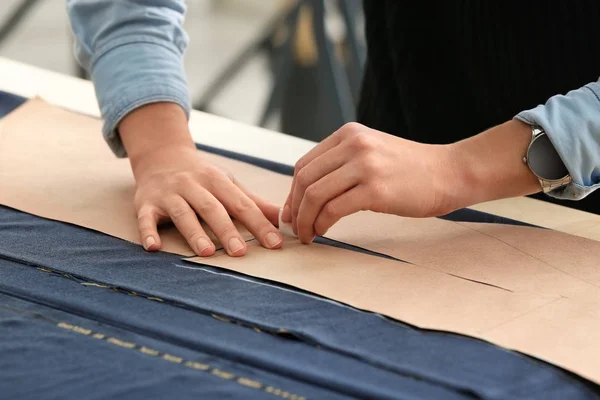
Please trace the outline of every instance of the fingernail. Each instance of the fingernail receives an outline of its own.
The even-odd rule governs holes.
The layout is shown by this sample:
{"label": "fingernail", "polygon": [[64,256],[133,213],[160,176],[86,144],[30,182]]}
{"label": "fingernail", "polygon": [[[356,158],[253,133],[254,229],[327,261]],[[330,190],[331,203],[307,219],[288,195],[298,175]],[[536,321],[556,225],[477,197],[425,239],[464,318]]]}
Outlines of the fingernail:
{"label": "fingernail", "polygon": [[277,246],[281,243],[282,239],[280,236],[273,232],[271,232],[266,235],[266,241],[269,246],[269,247],[273,248]]}
{"label": "fingernail", "polygon": [[198,255],[202,255],[203,252],[211,247],[210,243],[205,239],[203,238],[199,238],[196,243],[196,244]]}
{"label": "fingernail", "polygon": [[287,223],[290,223],[291,221],[291,215],[290,206],[286,204],[283,209],[282,218],[283,221]]}
{"label": "fingernail", "polygon": [[155,239],[151,236],[148,236],[145,241],[145,249],[147,250],[156,243]]}
{"label": "fingernail", "polygon": [[228,246],[229,250],[231,254],[234,254],[243,249],[244,245],[240,239],[236,237],[229,239]]}

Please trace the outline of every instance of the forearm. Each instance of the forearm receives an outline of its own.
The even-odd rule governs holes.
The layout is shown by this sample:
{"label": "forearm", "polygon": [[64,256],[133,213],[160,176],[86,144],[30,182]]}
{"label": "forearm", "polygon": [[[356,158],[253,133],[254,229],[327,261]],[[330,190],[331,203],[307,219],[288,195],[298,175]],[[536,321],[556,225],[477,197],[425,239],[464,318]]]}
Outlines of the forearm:
{"label": "forearm", "polygon": [[[188,40],[182,27],[186,3],[182,0],[157,0],[149,3],[136,0],[68,0],[67,7],[77,42],[77,56],[81,64],[91,73],[104,122],[103,132],[108,143],[118,156],[127,155],[117,127],[125,117],[138,108],[150,103],[169,102],[177,104],[184,112],[184,118],[190,112],[189,98],[183,65],[183,54]],[[162,132],[167,134],[173,130],[167,129]]]}
{"label": "forearm", "polygon": [[541,187],[539,182],[528,166],[523,161],[532,137],[531,126],[520,121],[513,120],[490,129],[480,134],[448,146],[449,160],[451,177],[445,185],[447,193],[448,203],[445,211],[450,211],[486,201],[532,194],[540,191]]}

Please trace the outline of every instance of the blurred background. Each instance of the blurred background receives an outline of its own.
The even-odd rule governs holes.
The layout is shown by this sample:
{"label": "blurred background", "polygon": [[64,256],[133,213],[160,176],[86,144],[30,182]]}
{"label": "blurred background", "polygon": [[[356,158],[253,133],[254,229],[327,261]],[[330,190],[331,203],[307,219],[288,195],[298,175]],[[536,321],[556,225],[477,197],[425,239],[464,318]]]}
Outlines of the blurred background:
{"label": "blurred background", "polygon": [[[259,125],[297,136],[317,141],[327,136],[345,122],[354,120],[356,100],[359,92],[365,58],[364,25],[360,0],[187,0],[188,8],[185,25],[190,41],[185,62],[194,108],[255,125]],[[65,0],[2,0],[0,7],[0,56],[70,75],[86,78],[86,74],[78,66],[73,55],[73,41],[65,8]]]}

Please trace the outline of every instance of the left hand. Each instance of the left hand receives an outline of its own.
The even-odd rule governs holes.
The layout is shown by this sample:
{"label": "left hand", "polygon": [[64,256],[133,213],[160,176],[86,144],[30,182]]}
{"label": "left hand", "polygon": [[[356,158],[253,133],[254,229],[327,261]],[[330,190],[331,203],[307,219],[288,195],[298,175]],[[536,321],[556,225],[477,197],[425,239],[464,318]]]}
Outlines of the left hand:
{"label": "left hand", "polygon": [[451,198],[447,193],[452,177],[452,157],[448,146],[422,144],[393,136],[356,123],[348,123],[314,148],[297,162],[291,189],[284,208],[283,221],[292,223],[294,231],[303,243],[310,243],[316,235],[324,235],[330,227],[343,217],[362,210],[368,210],[410,217],[424,217],[442,215],[457,207],[449,202]]}

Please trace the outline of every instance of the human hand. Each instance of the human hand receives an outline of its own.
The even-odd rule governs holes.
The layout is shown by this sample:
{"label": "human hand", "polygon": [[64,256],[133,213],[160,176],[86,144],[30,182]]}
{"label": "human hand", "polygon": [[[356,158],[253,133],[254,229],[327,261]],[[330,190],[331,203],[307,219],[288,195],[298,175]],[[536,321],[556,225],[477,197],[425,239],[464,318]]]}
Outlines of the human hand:
{"label": "human hand", "polygon": [[230,174],[205,160],[198,153],[188,131],[185,115],[178,105],[167,103],[158,103],[142,107],[129,114],[120,124],[120,133],[129,156],[136,181],[135,205],[138,217],[138,227],[144,248],[150,251],[160,250],[161,243],[157,228],[160,223],[171,220],[197,255],[208,256],[215,252],[215,246],[203,229],[196,214],[208,224],[230,256],[240,256],[246,254],[247,246],[231,219],[230,215],[240,221],[257,239],[264,247],[274,249],[282,246],[282,237],[276,226],[278,218],[278,207],[253,195],[240,186]]}
{"label": "human hand", "polygon": [[444,214],[453,207],[447,200],[451,198],[447,193],[452,179],[452,167],[451,154],[446,146],[428,145],[406,140],[354,123],[349,123],[327,138],[299,160],[296,165],[292,186],[284,208],[283,222],[292,222],[294,231],[303,243],[310,243],[316,235],[324,235],[330,227],[343,217],[362,210],[368,210],[411,217],[426,217]]}
{"label": "human hand", "polygon": [[536,177],[522,160],[531,139],[531,126],[517,120],[511,120],[472,137],[449,145],[427,145],[403,139],[354,123],[347,124],[315,147],[297,162],[291,190],[285,204],[282,220],[292,224],[294,231],[305,244],[311,242],[315,235],[324,235],[330,227],[343,217],[362,210],[367,210],[409,217],[427,217],[443,215],[460,208],[486,201],[531,194],[541,191]]}

